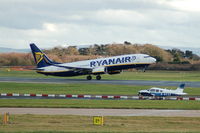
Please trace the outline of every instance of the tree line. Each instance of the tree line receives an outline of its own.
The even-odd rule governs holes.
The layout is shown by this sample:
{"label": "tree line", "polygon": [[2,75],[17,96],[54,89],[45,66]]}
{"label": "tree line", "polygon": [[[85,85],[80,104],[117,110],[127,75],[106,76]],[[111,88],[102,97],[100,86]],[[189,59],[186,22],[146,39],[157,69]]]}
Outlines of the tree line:
{"label": "tree line", "polygon": [[52,49],[46,50],[45,49],[45,53],[57,55],[57,56],[62,58],[62,56],[71,55],[77,55],[92,56],[92,55],[96,57],[97,56],[101,56],[103,57],[120,55],[127,54],[138,54],[140,53],[147,54],[156,58],[157,60],[157,62],[161,62],[173,64],[188,64],[200,61],[200,57],[189,50],[183,51],[182,51],[179,49],[171,49],[165,50],[154,45],[150,44],[132,44],[128,42],[125,41],[123,44],[100,44],[102,45],[95,44],[86,48],[79,48],[79,49],[75,46],[70,46],[65,48],[61,47],[56,47]]}
{"label": "tree line", "polygon": [[[95,44],[93,45],[88,47],[82,48],[77,48],[76,46],[62,47],[55,47],[51,49],[42,50],[53,60],[59,62],[70,62],[82,60],[94,59],[100,57],[106,57],[119,55],[128,54],[136,54],[140,53],[147,54],[156,58],[158,63],[165,64],[200,64],[200,57],[197,55],[193,54],[193,52],[188,50],[184,51],[182,51],[179,49],[173,49],[165,50],[154,45],[150,44],[132,44],[128,42],[125,42],[121,44],[114,43],[112,44],[99,44],[101,45]],[[1,53],[0,56],[0,66],[20,66],[35,65],[32,53]]]}

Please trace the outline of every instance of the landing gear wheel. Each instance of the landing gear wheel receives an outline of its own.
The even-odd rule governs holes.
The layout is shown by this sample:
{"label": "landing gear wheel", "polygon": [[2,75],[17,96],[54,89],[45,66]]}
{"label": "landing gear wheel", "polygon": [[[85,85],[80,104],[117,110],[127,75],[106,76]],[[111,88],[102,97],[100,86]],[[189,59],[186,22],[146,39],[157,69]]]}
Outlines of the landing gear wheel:
{"label": "landing gear wheel", "polygon": [[146,72],[146,70],[147,66],[145,66],[142,71],[145,72]]}
{"label": "landing gear wheel", "polygon": [[92,79],[92,75],[91,77],[90,75],[86,77],[88,79],[86,80],[91,80]]}
{"label": "landing gear wheel", "polygon": [[96,80],[101,80],[101,76],[99,74],[97,77],[96,75]]}

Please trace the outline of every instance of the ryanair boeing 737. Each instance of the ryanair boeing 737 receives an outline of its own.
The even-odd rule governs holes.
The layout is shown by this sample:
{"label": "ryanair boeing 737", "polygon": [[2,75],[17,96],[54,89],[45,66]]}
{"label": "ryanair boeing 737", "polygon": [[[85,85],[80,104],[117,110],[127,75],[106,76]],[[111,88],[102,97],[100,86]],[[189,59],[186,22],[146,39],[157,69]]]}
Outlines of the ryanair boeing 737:
{"label": "ryanair boeing 737", "polygon": [[96,75],[96,79],[99,80],[101,79],[101,74],[117,74],[121,72],[121,71],[125,69],[136,68],[142,68],[146,69],[149,65],[156,62],[156,59],[148,55],[144,54],[132,54],[116,56],[105,58],[99,58],[97,59],[80,61],[68,63],[61,63],[55,62],[48,58],[45,53],[44,53],[34,44],[30,44],[30,45],[34,59],[37,65],[36,72],[39,73],[47,75],[59,76],[66,77],[70,76],[87,75],[87,80],[91,80],[92,78],[91,74],[92,75]]}

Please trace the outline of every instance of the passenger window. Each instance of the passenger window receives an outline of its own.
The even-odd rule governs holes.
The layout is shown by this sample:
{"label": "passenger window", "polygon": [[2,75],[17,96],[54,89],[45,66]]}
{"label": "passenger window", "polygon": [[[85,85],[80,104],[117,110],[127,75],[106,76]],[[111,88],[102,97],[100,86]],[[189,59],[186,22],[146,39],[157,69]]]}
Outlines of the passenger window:
{"label": "passenger window", "polygon": [[156,90],[156,92],[159,92],[159,90]]}
{"label": "passenger window", "polygon": [[154,92],[155,92],[155,89],[152,89],[149,91]]}

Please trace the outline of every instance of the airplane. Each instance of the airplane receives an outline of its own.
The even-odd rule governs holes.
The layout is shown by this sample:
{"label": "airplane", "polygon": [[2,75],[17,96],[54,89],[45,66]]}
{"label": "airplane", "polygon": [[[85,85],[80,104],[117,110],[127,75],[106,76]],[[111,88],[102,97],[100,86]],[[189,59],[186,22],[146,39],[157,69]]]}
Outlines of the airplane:
{"label": "airplane", "polygon": [[175,90],[164,89],[162,88],[153,87],[147,90],[140,90],[138,94],[140,96],[156,96],[160,97],[173,96],[179,96],[186,95],[188,94],[183,92],[185,85],[186,84],[180,84],[180,86]]}
{"label": "airplane", "polygon": [[67,77],[71,76],[88,75],[86,78],[87,80],[91,80],[92,78],[91,74],[92,75],[96,75],[96,80],[101,80],[101,74],[118,74],[122,72],[122,70],[126,69],[135,68],[143,68],[144,70],[151,64],[156,62],[156,59],[146,54],[131,54],[116,56],[104,58],[100,58],[89,60],[79,61],[68,63],[61,63],[55,62],[48,58],[46,54],[41,51],[34,43],[31,43],[30,46],[35,61],[37,65],[36,72],[41,74],[48,75],[58,76]]}

